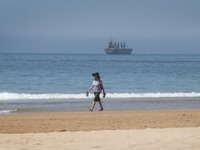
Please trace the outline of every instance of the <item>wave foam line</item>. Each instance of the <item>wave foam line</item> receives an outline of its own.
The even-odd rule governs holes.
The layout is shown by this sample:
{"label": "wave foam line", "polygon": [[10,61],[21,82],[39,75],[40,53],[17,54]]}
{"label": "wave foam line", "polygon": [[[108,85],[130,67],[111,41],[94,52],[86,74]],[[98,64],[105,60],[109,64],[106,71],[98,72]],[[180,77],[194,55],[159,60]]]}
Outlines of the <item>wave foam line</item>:
{"label": "wave foam line", "polygon": [[[192,93],[185,93],[181,92],[179,93],[113,93],[110,98],[179,98],[186,97],[184,98],[200,97],[200,93],[190,92]],[[107,96],[108,97],[111,95]]]}
{"label": "wave foam line", "polygon": [[17,109],[12,109],[14,110],[10,109],[8,110],[0,110],[0,114],[7,114],[15,112],[17,112]]}
{"label": "wave foam line", "polygon": [[37,94],[21,93],[14,93],[2,92],[4,93],[0,93],[0,100],[30,100],[45,99],[79,99],[86,98],[85,94],[62,94],[58,93],[52,94]]}
{"label": "wave foam line", "polygon": [[[48,99],[87,99],[86,95],[84,93],[80,94],[63,94],[59,93],[51,94],[38,94],[20,93],[16,93],[2,92],[4,93],[0,93],[0,100],[29,100]],[[192,93],[107,93],[106,98],[171,98],[186,97],[190,98],[195,97],[200,97],[200,93],[190,92]],[[93,98],[93,94],[91,94],[90,93],[89,98]]]}

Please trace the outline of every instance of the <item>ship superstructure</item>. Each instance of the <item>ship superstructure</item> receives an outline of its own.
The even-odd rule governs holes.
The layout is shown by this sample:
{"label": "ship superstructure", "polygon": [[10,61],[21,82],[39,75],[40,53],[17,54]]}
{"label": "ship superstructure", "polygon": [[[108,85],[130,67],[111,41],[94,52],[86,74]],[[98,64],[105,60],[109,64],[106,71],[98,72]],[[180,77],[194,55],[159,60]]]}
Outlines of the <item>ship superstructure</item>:
{"label": "ship superstructure", "polygon": [[132,48],[128,48],[126,47],[126,43],[124,42],[119,43],[118,41],[117,43],[115,42],[111,41],[107,44],[106,44],[105,48],[105,52],[109,55],[131,55],[132,51]]}

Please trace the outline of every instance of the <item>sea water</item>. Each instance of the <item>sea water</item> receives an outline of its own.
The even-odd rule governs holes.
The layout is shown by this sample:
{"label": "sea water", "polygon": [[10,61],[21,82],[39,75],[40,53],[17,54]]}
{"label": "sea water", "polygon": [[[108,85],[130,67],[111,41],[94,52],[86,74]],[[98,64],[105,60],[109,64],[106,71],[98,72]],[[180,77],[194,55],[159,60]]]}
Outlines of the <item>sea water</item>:
{"label": "sea water", "polygon": [[6,113],[34,111],[56,111],[79,110],[88,110],[93,97],[92,91],[88,97],[84,96],[93,81],[92,73],[98,71],[102,80],[107,94],[106,98],[102,98],[103,104],[106,110],[137,109],[157,109],[190,108],[200,108],[200,55],[191,55],[187,54],[183,55],[133,55],[117,55],[95,54],[0,54],[0,113]]}

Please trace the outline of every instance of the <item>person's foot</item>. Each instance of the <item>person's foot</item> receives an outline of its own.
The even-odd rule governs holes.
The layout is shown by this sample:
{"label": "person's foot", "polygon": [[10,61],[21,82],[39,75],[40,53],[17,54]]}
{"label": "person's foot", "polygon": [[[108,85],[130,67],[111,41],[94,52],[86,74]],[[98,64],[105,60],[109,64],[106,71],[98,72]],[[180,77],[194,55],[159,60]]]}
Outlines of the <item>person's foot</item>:
{"label": "person's foot", "polygon": [[105,109],[102,108],[98,111],[103,111]]}
{"label": "person's foot", "polygon": [[88,110],[92,112],[94,110],[90,109]]}

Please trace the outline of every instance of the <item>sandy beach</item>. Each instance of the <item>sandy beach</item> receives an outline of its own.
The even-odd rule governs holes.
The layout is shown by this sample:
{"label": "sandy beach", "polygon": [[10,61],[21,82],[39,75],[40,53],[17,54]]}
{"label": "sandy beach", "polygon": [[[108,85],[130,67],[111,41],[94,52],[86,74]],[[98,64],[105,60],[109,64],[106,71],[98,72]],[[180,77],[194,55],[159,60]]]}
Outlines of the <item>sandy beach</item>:
{"label": "sandy beach", "polygon": [[182,149],[200,149],[200,109],[193,109],[191,110],[142,110],[122,111],[84,112],[48,112],[1,115],[0,118],[0,149],[13,150],[31,150],[39,149],[43,150],[48,149]]}

